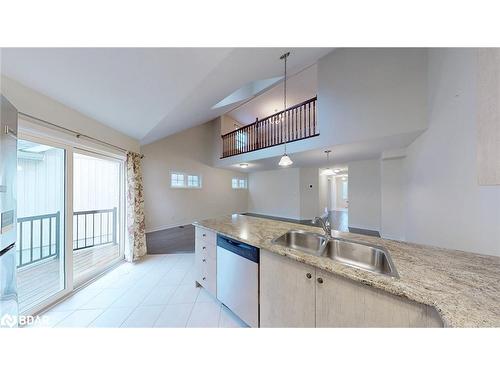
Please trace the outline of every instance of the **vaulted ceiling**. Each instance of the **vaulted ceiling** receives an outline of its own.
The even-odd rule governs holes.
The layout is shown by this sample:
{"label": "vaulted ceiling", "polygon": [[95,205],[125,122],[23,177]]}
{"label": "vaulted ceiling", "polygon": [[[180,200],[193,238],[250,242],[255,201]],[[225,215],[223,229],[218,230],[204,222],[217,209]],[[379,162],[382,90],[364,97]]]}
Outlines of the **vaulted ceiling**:
{"label": "vaulted ceiling", "polygon": [[235,108],[241,103],[237,102],[213,109],[214,105],[236,90],[254,81],[272,78],[283,74],[283,65],[279,57],[283,52],[290,51],[289,71],[292,75],[309,66],[330,52],[331,48],[13,48],[1,50],[1,73],[98,121],[145,143],[149,143],[190,127],[199,125]]}

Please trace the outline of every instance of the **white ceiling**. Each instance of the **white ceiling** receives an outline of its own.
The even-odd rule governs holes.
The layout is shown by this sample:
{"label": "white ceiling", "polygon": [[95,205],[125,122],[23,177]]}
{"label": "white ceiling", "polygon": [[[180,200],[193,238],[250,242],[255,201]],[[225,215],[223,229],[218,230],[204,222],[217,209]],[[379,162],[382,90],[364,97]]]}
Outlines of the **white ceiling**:
{"label": "white ceiling", "polygon": [[321,57],[330,52],[331,48],[34,48],[23,48],[7,49],[2,51],[1,73],[98,121],[145,143],[149,143],[190,127],[202,124],[234,108],[239,104],[213,109],[214,105],[235,90],[253,81],[275,77],[282,74],[283,66],[279,56],[290,49],[289,70],[292,75],[313,64]]}

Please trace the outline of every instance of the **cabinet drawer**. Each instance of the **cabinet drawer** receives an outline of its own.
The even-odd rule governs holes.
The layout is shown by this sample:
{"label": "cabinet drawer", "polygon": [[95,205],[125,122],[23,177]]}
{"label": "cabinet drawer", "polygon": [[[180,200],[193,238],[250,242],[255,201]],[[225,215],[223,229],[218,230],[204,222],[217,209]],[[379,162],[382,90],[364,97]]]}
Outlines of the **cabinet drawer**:
{"label": "cabinet drawer", "polygon": [[216,259],[216,245],[200,239],[196,238],[195,245],[195,252],[201,254],[202,256],[209,257],[213,259]]}
{"label": "cabinet drawer", "polygon": [[200,252],[196,252],[196,262],[197,282],[201,285],[209,292],[215,297],[216,295],[216,259],[207,256]]}
{"label": "cabinet drawer", "polygon": [[216,244],[216,232],[209,230],[204,228],[196,227],[195,232],[197,241],[199,239],[206,242],[210,244]]}

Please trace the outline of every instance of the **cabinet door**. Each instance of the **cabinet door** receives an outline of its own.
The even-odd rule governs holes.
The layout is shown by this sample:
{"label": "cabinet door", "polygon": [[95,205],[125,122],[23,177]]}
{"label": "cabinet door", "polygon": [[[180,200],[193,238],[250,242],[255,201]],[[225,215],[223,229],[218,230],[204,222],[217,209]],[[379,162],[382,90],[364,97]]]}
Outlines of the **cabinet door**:
{"label": "cabinet door", "polygon": [[273,253],[264,250],[260,252],[260,327],[315,327],[315,269],[312,267]]}
{"label": "cabinet door", "polygon": [[321,270],[316,270],[316,327],[443,327],[442,322],[436,310],[428,306],[411,301],[347,279]]}

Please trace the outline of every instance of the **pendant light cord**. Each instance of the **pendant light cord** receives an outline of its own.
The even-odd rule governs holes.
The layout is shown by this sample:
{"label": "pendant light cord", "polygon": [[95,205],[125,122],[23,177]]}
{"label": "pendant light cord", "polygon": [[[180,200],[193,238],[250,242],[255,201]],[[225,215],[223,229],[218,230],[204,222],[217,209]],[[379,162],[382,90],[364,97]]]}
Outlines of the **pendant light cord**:
{"label": "pendant light cord", "polygon": [[[290,52],[287,52],[280,57],[280,59],[284,59],[284,109],[283,116],[285,116],[286,108],[286,102],[287,82],[287,59],[290,54]],[[286,134],[285,142],[284,147],[285,145],[285,156],[287,153],[286,154],[286,149],[288,138],[288,134]]]}

